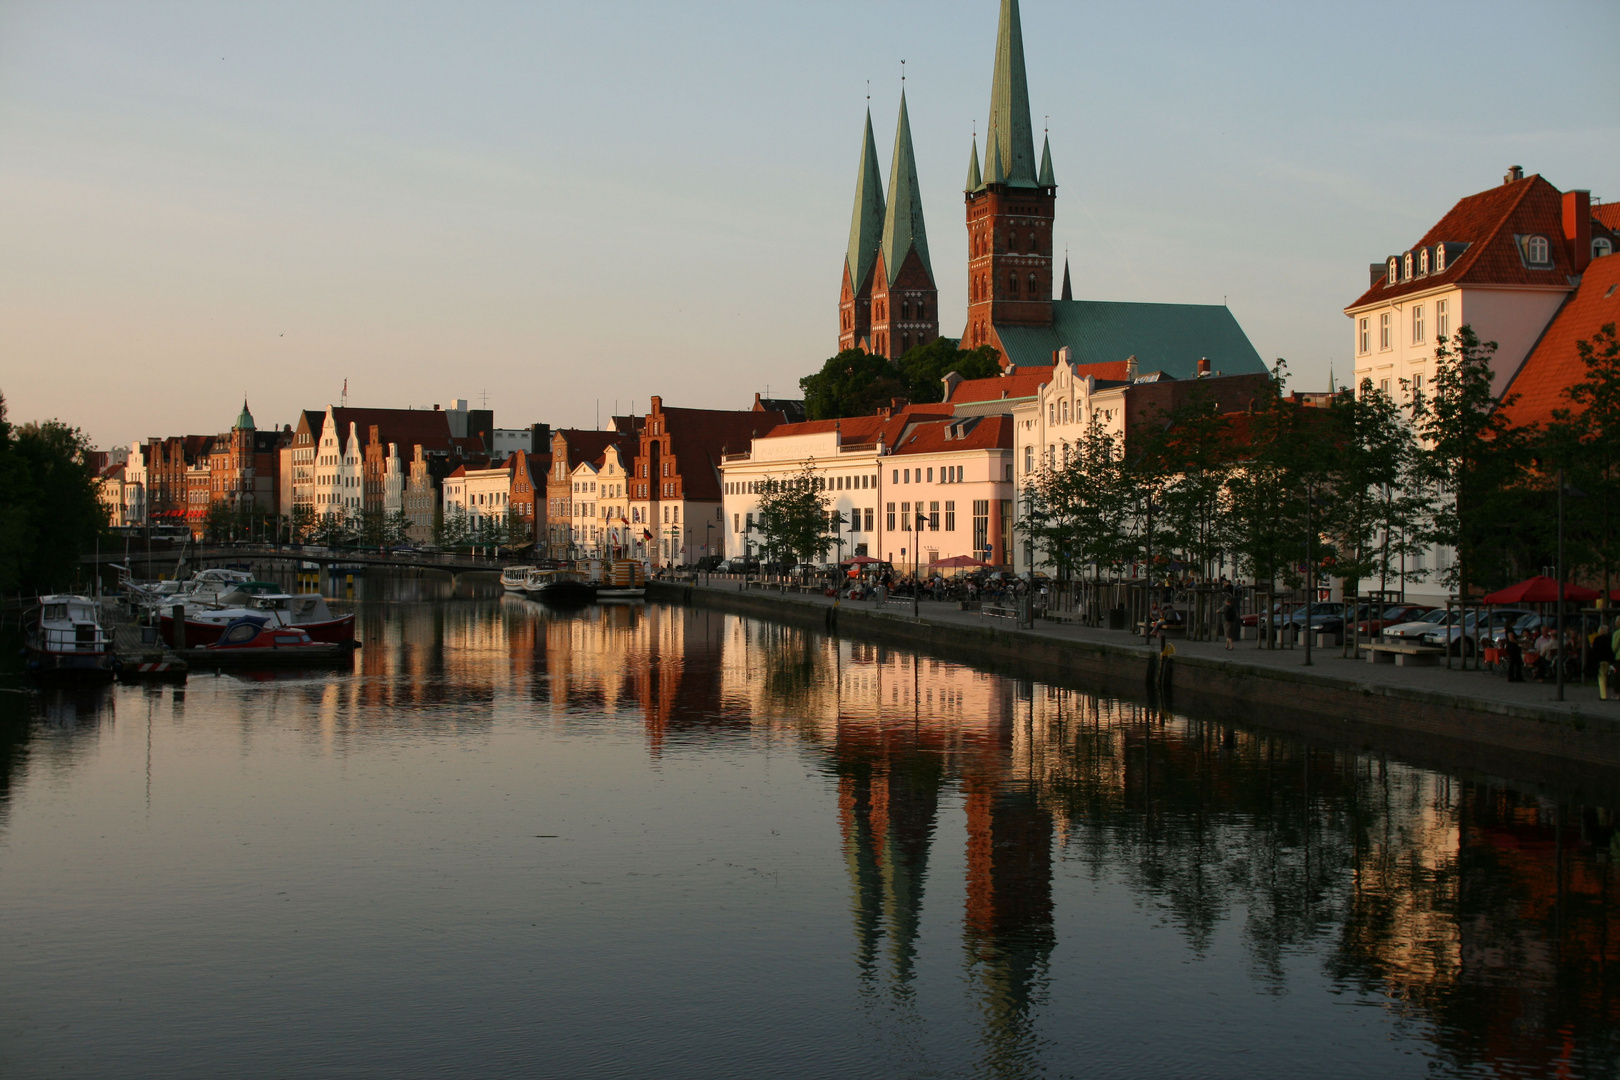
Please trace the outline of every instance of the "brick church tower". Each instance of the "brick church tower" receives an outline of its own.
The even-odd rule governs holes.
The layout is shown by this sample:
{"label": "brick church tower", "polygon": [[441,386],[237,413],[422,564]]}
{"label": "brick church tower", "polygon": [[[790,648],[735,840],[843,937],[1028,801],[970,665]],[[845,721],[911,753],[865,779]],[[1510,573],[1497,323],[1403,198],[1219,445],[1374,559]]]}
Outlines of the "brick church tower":
{"label": "brick church tower", "polygon": [[930,343],[939,336],[938,291],[932,271],[905,94],[902,90],[887,198],[883,196],[869,111],[868,115],[840,303],[840,349],[860,347],[873,354],[895,359],[914,346]]}
{"label": "brick church tower", "polygon": [[1047,327],[1053,325],[1053,224],[1056,186],[1047,142],[1038,169],[1035,163],[1018,0],[1003,0],[998,29],[989,121],[982,173],[975,139],[965,193],[969,253],[968,316],[962,344],[964,348],[990,344],[1006,353],[995,333],[997,325]]}
{"label": "brick church tower", "polygon": [[875,265],[881,244],[885,211],[884,198],[870,114],[868,110],[840,300],[839,351],[858,347],[870,348],[872,296]]}

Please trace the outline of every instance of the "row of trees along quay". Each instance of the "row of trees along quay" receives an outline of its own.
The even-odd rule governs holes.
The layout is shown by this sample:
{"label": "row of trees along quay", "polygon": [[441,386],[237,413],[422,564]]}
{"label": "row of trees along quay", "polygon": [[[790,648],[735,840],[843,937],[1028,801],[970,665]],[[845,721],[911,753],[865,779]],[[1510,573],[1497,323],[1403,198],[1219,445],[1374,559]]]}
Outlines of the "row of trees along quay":
{"label": "row of trees along quay", "polygon": [[[1620,549],[1620,344],[1611,323],[1577,346],[1586,370],[1547,425],[1514,426],[1503,409],[1515,401],[1492,392],[1494,343],[1482,343],[1468,326],[1438,346],[1432,383],[1421,392],[1404,385],[1406,406],[1364,380],[1358,391],[1339,387],[1323,407],[1307,407],[1285,395],[1286,362],[1278,360],[1266,393],[1246,413],[1221,415],[1209,398],[1196,396],[1124,445],[1095,419],[1066,461],[1048,461],[1020,491],[1021,529],[1039,561],[1056,571],[1060,593],[1077,588],[1087,621],[1100,622],[1102,590],[1136,580],[1145,567],[1156,583],[1178,569],[1197,581],[1214,582],[1224,567],[1253,582],[1258,600],[1303,587],[1315,566],[1315,584],[1338,577],[1348,598],[1369,582],[1383,589],[1432,576],[1464,602],[1558,562],[1559,483],[1563,489],[1564,566],[1611,589]],[[1456,552],[1450,566],[1419,569],[1416,556],[1436,544]]]}

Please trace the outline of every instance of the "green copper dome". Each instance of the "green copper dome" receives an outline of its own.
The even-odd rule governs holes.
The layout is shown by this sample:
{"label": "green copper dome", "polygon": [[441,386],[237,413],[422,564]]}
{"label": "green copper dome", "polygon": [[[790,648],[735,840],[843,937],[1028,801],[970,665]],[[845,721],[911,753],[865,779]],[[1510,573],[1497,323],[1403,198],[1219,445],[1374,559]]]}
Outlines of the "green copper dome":
{"label": "green copper dome", "polygon": [[249,410],[247,400],[244,399],[243,408],[234,426],[236,429],[249,430],[255,430],[256,426],[253,418]]}

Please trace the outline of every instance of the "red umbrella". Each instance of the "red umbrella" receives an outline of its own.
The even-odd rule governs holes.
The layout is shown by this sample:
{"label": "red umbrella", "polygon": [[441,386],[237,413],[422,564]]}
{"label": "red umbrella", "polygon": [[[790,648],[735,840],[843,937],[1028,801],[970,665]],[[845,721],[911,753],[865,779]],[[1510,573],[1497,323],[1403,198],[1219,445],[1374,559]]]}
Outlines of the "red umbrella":
{"label": "red umbrella", "polygon": [[865,565],[879,563],[881,560],[862,555],[858,555],[844,561],[841,565]]}
{"label": "red umbrella", "polygon": [[982,567],[990,565],[970,556],[961,555],[933,562],[930,567],[960,568],[971,567]]}
{"label": "red umbrella", "polygon": [[[1539,575],[1525,581],[1490,594],[1483,597],[1483,602],[1489,604],[1547,603],[1558,601],[1558,583],[1550,577]],[[1595,599],[1600,595],[1598,591],[1567,583],[1563,587],[1564,599],[1583,602]]]}

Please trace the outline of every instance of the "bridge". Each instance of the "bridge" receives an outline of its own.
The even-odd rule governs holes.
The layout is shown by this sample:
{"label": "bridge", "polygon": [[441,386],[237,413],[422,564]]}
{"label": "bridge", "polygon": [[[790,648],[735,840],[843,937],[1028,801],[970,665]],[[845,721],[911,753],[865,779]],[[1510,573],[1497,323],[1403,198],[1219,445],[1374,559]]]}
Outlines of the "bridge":
{"label": "bridge", "polygon": [[148,552],[143,543],[139,549],[132,543],[128,551],[106,552],[83,556],[84,565],[127,565],[133,574],[140,566],[148,577],[171,572],[182,558],[187,568],[192,571],[234,563],[283,562],[298,565],[311,562],[324,570],[339,567],[383,567],[399,569],[440,570],[454,576],[470,572],[498,573],[506,567],[518,563],[516,559],[411,550],[387,552],[372,550],[337,549],[308,545],[299,547],[262,544],[248,544],[154,548]]}

